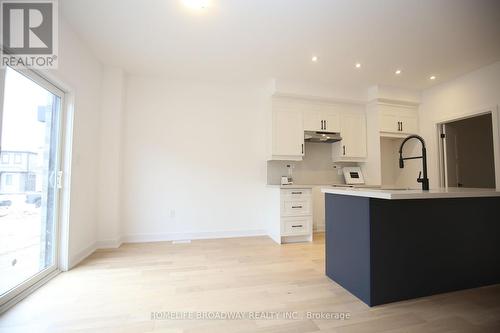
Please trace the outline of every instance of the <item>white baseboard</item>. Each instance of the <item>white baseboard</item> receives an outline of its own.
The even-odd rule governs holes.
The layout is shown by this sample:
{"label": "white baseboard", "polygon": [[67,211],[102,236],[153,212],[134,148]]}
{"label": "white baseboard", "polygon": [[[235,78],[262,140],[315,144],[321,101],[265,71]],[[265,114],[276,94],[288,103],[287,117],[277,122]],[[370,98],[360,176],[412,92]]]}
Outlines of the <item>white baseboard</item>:
{"label": "white baseboard", "polygon": [[267,235],[275,242],[278,244],[281,244],[282,243],[280,234],[279,233],[277,234],[269,232]]}
{"label": "white baseboard", "polygon": [[96,248],[99,249],[110,249],[119,248],[123,242],[121,236],[118,237],[114,239],[108,239],[100,240],[96,242]]}
{"label": "white baseboard", "polygon": [[269,234],[264,230],[256,229],[258,230],[248,230],[226,231],[202,232],[196,232],[188,233],[190,232],[168,233],[142,234],[131,234],[123,236],[122,239],[123,243],[153,242],[164,241],[184,240],[203,239],[231,238],[261,236],[266,236]]}
{"label": "white baseboard", "polygon": [[73,268],[86,258],[92,254],[97,248],[97,242],[94,242],[94,243],[90,245],[86,248],[82,250],[78,253],[70,258],[69,269]]}

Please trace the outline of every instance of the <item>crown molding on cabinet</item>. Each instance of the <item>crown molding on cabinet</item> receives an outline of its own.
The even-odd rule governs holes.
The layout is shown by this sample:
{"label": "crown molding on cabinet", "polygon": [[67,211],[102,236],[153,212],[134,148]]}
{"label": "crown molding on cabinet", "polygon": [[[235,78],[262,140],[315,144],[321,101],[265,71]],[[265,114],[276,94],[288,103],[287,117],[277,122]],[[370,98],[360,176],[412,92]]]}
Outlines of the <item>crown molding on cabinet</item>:
{"label": "crown molding on cabinet", "polygon": [[407,107],[412,108],[417,107],[421,104],[419,103],[414,101],[402,100],[391,99],[383,98],[378,98],[370,100],[366,103],[369,104],[377,104],[390,105],[394,105],[402,107]]}
{"label": "crown molding on cabinet", "polygon": [[327,103],[341,103],[361,105],[366,105],[367,101],[365,100],[345,98],[336,98],[316,96],[312,95],[308,95],[289,93],[283,93],[275,92],[272,97],[297,99],[311,101]]}

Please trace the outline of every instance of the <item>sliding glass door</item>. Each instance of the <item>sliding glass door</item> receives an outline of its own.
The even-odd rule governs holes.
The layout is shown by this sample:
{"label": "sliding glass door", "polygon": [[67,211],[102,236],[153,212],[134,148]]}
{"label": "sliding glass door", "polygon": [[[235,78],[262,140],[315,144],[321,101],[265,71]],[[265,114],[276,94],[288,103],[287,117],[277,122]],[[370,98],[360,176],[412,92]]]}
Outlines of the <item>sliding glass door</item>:
{"label": "sliding glass door", "polygon": [[10,68],[2,69],[0,78],[3,82],[3,99],[0,99],[0,145],[0,306],[24,290],[52,272],[57,268],[58,223],[58,190],[60,183],[60,138],[61,108],[64,95],[60,90],[31,71],[17,71]]}

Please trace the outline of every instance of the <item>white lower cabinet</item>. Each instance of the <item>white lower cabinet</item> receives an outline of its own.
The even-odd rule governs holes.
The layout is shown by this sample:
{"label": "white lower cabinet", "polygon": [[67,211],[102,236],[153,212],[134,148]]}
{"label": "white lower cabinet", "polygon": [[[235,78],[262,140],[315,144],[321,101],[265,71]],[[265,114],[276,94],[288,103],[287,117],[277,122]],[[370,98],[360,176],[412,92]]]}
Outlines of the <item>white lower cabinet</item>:
{"label": "white lower cabinet", "polygon": [[279,243],[302,242],[312,241],[313,231],[312,191],[312,188],[302,188],[298,189],[280,189],[280,217],[279,221],[280,225],[279,232],[279,237],[272,238]]}
{"label": "white lower cabinet", "polygon": [[285,217],[281,219],[281,235],[284,236],[309,235],[311,233],[312,227],[312,216],[306,216],[304,217]]}

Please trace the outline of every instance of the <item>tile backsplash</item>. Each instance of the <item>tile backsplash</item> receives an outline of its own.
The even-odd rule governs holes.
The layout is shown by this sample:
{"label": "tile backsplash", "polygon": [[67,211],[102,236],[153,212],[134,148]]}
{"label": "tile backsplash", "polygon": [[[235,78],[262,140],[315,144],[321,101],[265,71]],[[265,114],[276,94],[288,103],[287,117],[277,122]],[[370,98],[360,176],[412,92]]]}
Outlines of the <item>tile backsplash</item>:
{"label": "tile backsplash", "polygon": [[332,163],[332,149],[331,144],[323,143],[305,143],[305,155],[303,161],[267,161],[267,184],[280,184],[281,176],[288,176],[288,171],[287,164],[293,167],[293,180],[295,184],[300,184],[323,185],[344,183],[344,178],[342,174],[338,175],[338,171],[344,166],[356,166],[356,163]]}

